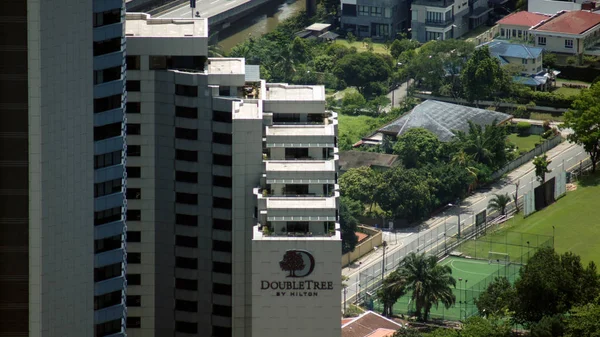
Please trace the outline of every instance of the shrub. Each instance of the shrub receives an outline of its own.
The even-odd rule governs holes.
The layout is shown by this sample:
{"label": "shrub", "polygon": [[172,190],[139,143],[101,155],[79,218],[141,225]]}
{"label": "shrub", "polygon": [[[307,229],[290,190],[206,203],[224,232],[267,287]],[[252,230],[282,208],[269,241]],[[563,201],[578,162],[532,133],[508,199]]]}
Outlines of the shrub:
{"label": "shrub", "polygon": [[547,131],[551,129],[550,124],[551,123],[547,120],[545,120],[542,125],[544,130]]}
{"label": "shrub", "polygon": [[524,136],[528,134],[531,127],[531,124],[527,122],[518,122],[516,127],[519,135]]}
{"label": "shrub", "polygon": [[554,131],[550,129],[542,133],[541,137],[544,139],[548,139],[552,137],[554,135]]}
{"label": "shrub", "polygon": [[356,38],[354,34],[350,32],[348,32],[346,36],[346,40],[347,40],[349,44],[351,44],[356,41]]}
{"label": "shrub", "polygon": [[574,57],[569,57],[566,59],[566,63],[569,65],[576,65],[577,63],[577,59]]}

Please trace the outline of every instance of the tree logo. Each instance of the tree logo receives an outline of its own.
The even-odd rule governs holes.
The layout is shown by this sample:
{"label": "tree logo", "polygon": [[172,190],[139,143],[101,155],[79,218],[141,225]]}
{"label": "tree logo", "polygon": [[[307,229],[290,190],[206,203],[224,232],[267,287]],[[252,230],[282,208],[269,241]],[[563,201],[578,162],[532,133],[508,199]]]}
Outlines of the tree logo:
{"label": "tree logo", "polygon": [[279,262],[280,267],[283,271],[287,271],[290,273],[286,276],[296,278],[301,277],[305,277],[309,275],[313,272],[315,263],[314,257],[308,251],[302,250],[287,250],[283,257],[282,261]]}

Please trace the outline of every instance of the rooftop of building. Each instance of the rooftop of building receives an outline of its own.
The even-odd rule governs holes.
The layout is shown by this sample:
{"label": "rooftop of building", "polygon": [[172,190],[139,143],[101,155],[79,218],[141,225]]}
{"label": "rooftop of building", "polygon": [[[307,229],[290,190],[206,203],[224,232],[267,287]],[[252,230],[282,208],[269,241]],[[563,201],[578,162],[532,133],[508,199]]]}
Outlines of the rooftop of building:
{"label": "rooftop of building", "polygon": [[579,35],[586,32],[600,24],[600,14],[588,11],[562,11],[554,15],[546,20],[531,28],[532,30],[540,32],[548,32]]}
{"label": "rooftop of building", "polygon": [[335,134],[334,127],[333,123],[328,125],[318,126],[290,125],[286,125],[270,126],[266,127],[266,135],[269,136],[334,136]]}
{"label": "rooftop of building", "polygon": [[344,151],[340,153],[339,158],[340,171],[346,171],[352,168],[357,168],[366,166],[371,167],[375,166],[380,167],[389,168],[400,163],[397,155],[360,151]]}
{"label": "rooftop of building", "polygon": [[505,17],[497,22],[499,24],[519,26],[523,26],[532,27],[549,18],[550,18],[550,15],[539,13],[535,13],[524,11],[518,11],[520,12],[515,12]]}
{"label": "rooftop of building", "polygon": [[261,114],[262,109],[260,105],[260,101],[258,100],[247,99],[242,101],[233,101],[233,112],[232,119],[262,119],[262,112]]}
{"label": "rooftop of building", "polygon": [[209,74],[245,74],[245,58],[209,58],[207,64],[207,70]]}
{"label": "rooftop of building", "polygon": [[300,172],[320,172],[335,171],[335,162],[332,160],[317,160],[297,161],[283,160],[279,161],[275,160],[270,160],[265,162],[267,172],[285,171]]}
{"label": "rooftop of building", "polygon": [[321,23],[315,23],[305,28],[305,30],[320,32],[321,32],[331,27],[331,24]]}
{"label": "rooftop of building", "polygon": [[400,323],[398,323],[371,311],[367,311],[349,322],[342,324],[342,337],[371,337],[375,336],[380,337],[385,337],[392,336],[394,332],[405,327]]}
{"label": "rooftop of building", "polygon": [[387,134],[391,134],[398,137],[407,131],[412,128],[424,128],[430,131],[436,135],[440,141],[450,141],[454,136],[454,131],[460,131],[467,132],[469,128],[469,121],[477,125],[489,125],[496,121],[498,125],[504,123],[512,118],[512,116],[504,113],[476,108],[450,103],[433,100],[427,100],[418,105],[410,112],[398,119],[382,127],[377,131]]}
{"label": "rooftop of building", "polygon": [[196,38],[201,37],[208,38],[208,19],[178,19],[152,18],[150,14],[142,13],[126,13],[126,18],[125,33],[127,37],[185,37]]}
{"label": "rooftop of building", "polygon": [[518,44],[506,42],[504,41],[495,40],[488,42],[479,46],[488,46],[490,53],[494,56],[507,63],[506,57],[514,58],[527,59],[536,59],[543,53],[543,48],[535,47],[528,46],[523,44]]}
{"label": "rooftop of building", "polygon": [[269,197],[266,202],[267,209],[336,209],[336,197]]}
{"label": "rooftop of building", "polygon": [[283,83],[269,83],[266,87],[266,100],[289,101],[325,101],[325,93],[324,86],[302,85],[291,85]]}

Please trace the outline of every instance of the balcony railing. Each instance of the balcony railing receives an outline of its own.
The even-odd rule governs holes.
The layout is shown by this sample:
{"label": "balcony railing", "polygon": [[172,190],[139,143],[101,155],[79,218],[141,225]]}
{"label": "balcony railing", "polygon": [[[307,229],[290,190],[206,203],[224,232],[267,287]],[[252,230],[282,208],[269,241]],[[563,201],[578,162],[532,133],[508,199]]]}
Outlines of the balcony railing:
{"label": "balcony railing", "polygon": [[446,27],[452,25],[454,22],[453,18],[448,20],[444,20],[440,21],[434,20],[426,20],[425,25],[428,26]]}

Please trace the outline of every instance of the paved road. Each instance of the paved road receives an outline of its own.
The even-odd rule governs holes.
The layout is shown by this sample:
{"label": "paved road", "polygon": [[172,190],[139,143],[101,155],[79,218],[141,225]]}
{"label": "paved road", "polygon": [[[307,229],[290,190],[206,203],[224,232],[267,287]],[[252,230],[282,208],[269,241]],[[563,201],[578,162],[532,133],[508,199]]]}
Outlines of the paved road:
{"label": "paved road", "polygon": [[[224,12],[224,11],[252,0],[197,0],[194,12],[199,11],[201,18],[207,18],[218,14]],[[192,11],[188,3],[186,3],[157,16],[161,18],[192,18]]]}
{"label": "paved road", "polygon": [[[505,193],[514,194],[516,181],[520,181],[519,196],[540,185],[535,178],[534,166],[531,161],[513,171],[505,178],[493,185],[490,190],[481,193],[477,193],[462,201],[460,209],[460,217],[462,226],[473,224],[475,214],[487,208],[488,202],[495,193]],[[422,250],[429,242],[422,239],[423,235],[434,229],[441,231],[446,227],[446,236],[449,237],[457,233],[457,218],[458,210],[456,206],[447,210],[440,216],[433,217],[420,226],[421,230],[416,229],[402,233],[384,233],[384,239],[390,244],[386,252],[386,257],[405,246],[421,237],[417,244]],[[557,173],[562,171],[563,164],[566,169],[578,165],[581,160],[588,158],[582,147],[565,141],[547,153],[552,162],[549,167],[554,171],[547,175],[547,179],[554,177]],[[360,270],[375,265],[375,275],[380,273],[382,262],[382,250],[378,249],[353,265],[343,269],[342,274],[349,277],[346,297],[350,299],[354,297],[359,288],[358,277]],[[342,300],[344,295],[342,291]]]}

